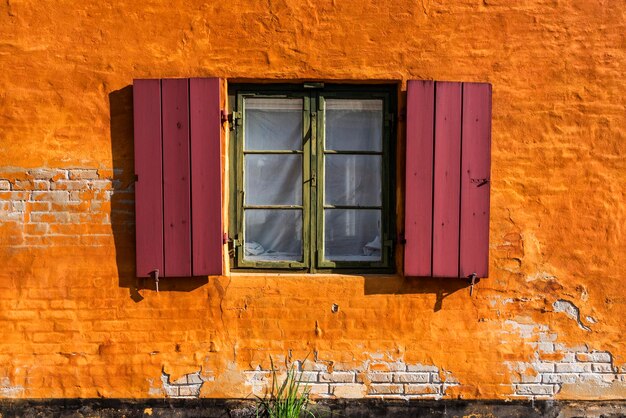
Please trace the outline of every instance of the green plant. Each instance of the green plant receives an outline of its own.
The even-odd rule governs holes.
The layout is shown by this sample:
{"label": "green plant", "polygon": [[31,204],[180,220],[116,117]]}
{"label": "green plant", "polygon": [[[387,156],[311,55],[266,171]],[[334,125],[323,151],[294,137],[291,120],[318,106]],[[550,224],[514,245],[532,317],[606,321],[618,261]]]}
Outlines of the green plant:
{"label": "green plant", "polygon": [[303,416],[315,417],[312,411],[307,409],[310,403],[309,396],[310,388],[306,383],[301,380],[302,373],[297,371],[293,364],[289,368],[283,381],[279,384],[279,377],[271,357],[272,382],[271,387],[265,397],[258,397],[259,404],[256,411],[256,416],[266,418],[299,418]]}

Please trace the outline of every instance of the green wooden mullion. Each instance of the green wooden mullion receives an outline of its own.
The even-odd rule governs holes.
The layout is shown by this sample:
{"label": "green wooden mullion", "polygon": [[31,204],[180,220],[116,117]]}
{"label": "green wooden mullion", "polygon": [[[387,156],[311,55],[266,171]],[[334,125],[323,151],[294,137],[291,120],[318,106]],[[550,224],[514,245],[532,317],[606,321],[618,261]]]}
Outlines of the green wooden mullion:
{"label": "green wooden mullion", "polygon": [[324,151],[325,129],[325,101],[323,95],[316,93],[313,103],[315,107],[316,121],[315,149],[317,157],[314,162],[316,169],[317,186],[315,188],[315,203],[316,205],[314,209],[315,223],[313,230],[315,235],[313,242],[315,246],[315,257],[314,262],[311,267],[313,272],[317,271],[323,262],[324,256],[324,226],[323,222],[324,190]]}
{"label": "green wooden mullion", "polygon": [[339,155],[380,155],[380,156],[384,155],[384,152],[372,151],[347,151],[343,150],[339,151],[335,150],[324,150],[323,152],[324,154]]}
{"label": "green wooden mullion", "polygon": [[322,119],[319,114],[318,94],[315,92],[311,92],[309,102],[310,128],[310,139],[308,148],[310,156],[309,160],[310,168],[309,194],[310,198],[310,216],[309,220],[310,238],[309,246],[310,268],[310,272],[315,272],[316,265],[318,261],[318,251],[319,247],[318,242],[318,227],[319,217],[317,213],[318,207],[319,185],[322,184],[319,180],[319,164],[318,159],[321,154],[319,152],[320,132],[324,132],[320,128],[320,120]]}
{"label": "green wooden mullion", "polygon": [[244,155],[253,154],[251,155],[266,154],[276,154],[297,155],[304,155],[304,151],[302,150],[244,150],[243,153]]}
{"label": "green wooden mullion", "polygon": [[244,210],[250,209],[254,210],[254,209],[277,210],[292,210],[297,209],[301,210],[305,207],[302,205],[244,205],[243,208]]}
{"label": "green wooden mullion", "polygon": [[334,209],[353,210],[383,210],[385,206],[362,206],[340,205],[332,205],[324,204],[323,209]]}
{"label": "green wooden mullion", "polygon": [[[243,179],[244,175],[243,158],[244,123],[237,125],[235,123],[236,156],[235,160],[236,170],[236,187],[234,188],[236,207],[236,217],[237,221],[236,228],[237,233],[236,236],[237,241],[242,244],[244,243],[244,215],[243,204],[244,190]],[[244,262],[244,246],[240,245],[235,248],[236,256],[236,265],[239,266]],[[244,97],[242,95],[238,95],[237,100],[237,111],[243,112]]]}
{"label": "green wooden mullion", "polygon": [[[303,241],[302,246],[304,267],[310,267],[311,263],[310,249],[311,235],[310,219],[311,215],[310,200],[311,179],[310,160],[311,127],[310,106],[310,94],[303,96],[303,111],[302,115],[303,119],[302,146],[303,155],[302,162],[302,207],[303,212],[302,221],[302,233]],[[292,264],[290,267],[294,267]]]}

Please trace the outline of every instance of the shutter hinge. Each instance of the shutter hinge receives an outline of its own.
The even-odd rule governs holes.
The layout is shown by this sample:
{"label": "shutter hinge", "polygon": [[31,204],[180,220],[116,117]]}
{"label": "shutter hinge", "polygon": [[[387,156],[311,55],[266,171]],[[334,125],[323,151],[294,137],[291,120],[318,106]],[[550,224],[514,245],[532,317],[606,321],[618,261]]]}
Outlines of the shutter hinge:
{"label": "shutter hinge", "polygon": [[236,112],[228,113],[224,110],[221,110],[221,122],[223,123],[228,122],[230,125],[230,130],[232,130],[235,124],[236,125],[240,125],[241,123],[242,114],[240,111]]}

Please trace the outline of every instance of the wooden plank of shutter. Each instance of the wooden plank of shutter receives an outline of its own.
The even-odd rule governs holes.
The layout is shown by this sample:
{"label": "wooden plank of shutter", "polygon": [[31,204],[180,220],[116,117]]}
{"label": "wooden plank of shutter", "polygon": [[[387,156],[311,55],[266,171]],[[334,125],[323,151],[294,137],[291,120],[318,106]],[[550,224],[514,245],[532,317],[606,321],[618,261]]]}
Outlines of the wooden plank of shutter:
{"label": "wooden plank of shutter", "polygon": [[432,276],[432,217],[433,157],[434,85],[432,81],[409,80],[407,86],[406,182],[405,207],[405,238],[404,273],[408,276]]}
{"label": "wooden plank of shutter", "polygon": [[461,140],[461,83],[437,82],[435,92],[435,131],[433,219],[433,277],[458,277],[459,258],[460,182]]}
{"label": "wooden plank of shutter", "polygon": [[163,151],[163,166],[164,226],[165,276],[176,277],[191,276],[191,239],[190,216],[190,160],[189,137],[189,112],[188,79],[163,79],[162,84]]}
{"label": "wooden plank of shutter", "polygon": [[488,277],[489,228],[490,174],[491,124],[491,85],[483,83],[464,83],[463,90],[462,154],[461,185],[461,215],[460,238],[460,276],[465,277],[474,273],[479,277]]}
{"label": "wooden plank of shutter", "polygon": [[162,154],[161,117],[161,91],[160,80],[134,80],[133,85],[134,146],[134,156],[136,181],[135,190],[136,246],[136,277],[148,277],[152,271],[157,270],[162,274],[164,270],[163,235]]}
{"label": "wooden plank of shutter", "polygon": [[193,275],[222,275],[223,253],[223,239],[221,185],[222,181],[221,172],[221,147],[220,80],[216,78],[190,79],[191,154],[192,247]]}

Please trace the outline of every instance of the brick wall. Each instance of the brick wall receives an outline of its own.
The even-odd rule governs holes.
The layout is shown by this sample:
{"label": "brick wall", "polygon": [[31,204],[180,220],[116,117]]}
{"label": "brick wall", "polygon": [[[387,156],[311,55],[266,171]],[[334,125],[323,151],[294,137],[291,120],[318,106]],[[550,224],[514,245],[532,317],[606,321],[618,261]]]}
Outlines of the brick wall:
{"label": "brick wall", "polygon": [[[0,398],[45,398],[246,397],[266,386],[270,355],[282,366],[307,357],[320,370],[303,369],[319,396],[466,399],[626,399],[626,341],[623,337],[626,216],[626,96],[623,4],[615,1],[393,1],[320,1],[305,7],[297,0],[227,3],[195,1],[146,4],[121,0],[113,5],[87,1],[46,2],[28,0],[2,2],[0,13],[0,252]],[[471,297],[466,282],[390,275],[323,275],[230,273],[224,276],[161,280],[158,294],[152,281],[135,279],[134,244],[132,79],[209,76],[238,80],[330,80],[398,82],[400,110],[404,107],[406,80],[423,79],[490,82],[493,86],[492,189],[490,236],[490,277],[476,284]],[[404,125],[399,121],[396,203],[399,233],[402,225]]]}

